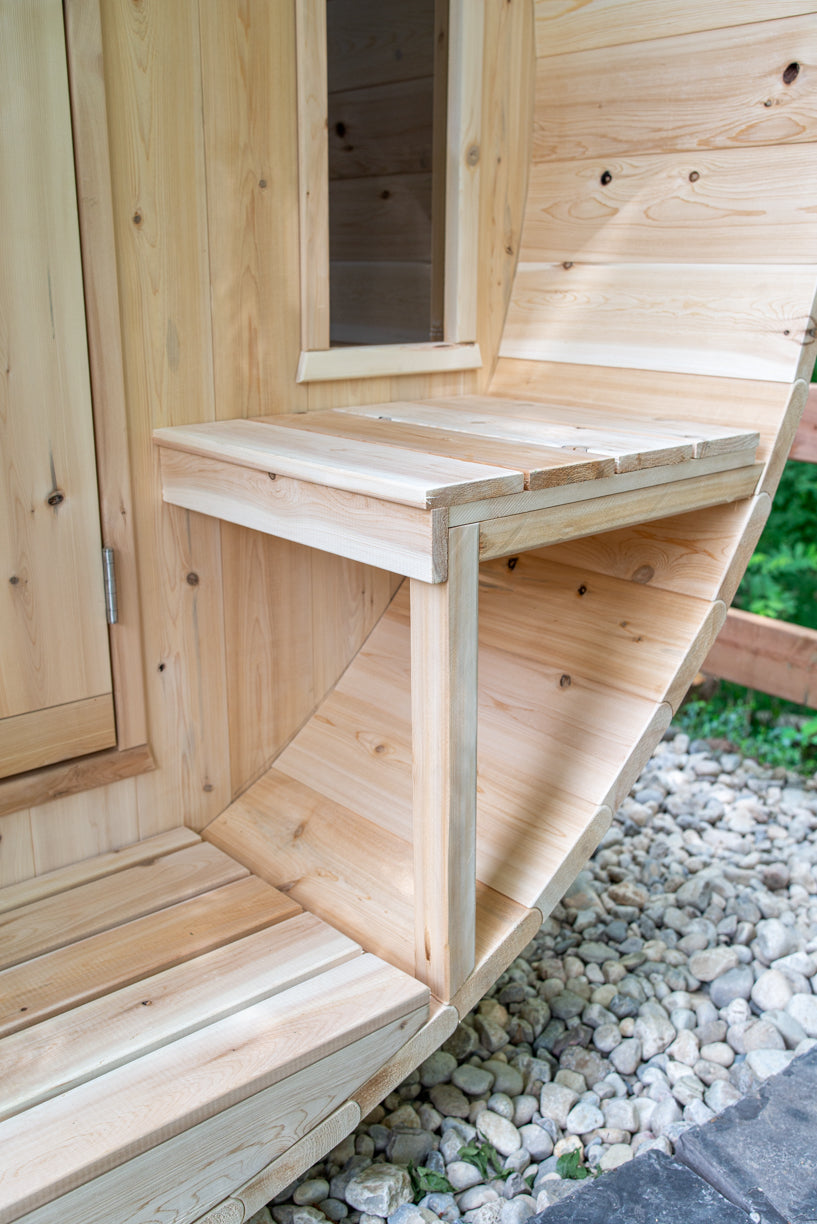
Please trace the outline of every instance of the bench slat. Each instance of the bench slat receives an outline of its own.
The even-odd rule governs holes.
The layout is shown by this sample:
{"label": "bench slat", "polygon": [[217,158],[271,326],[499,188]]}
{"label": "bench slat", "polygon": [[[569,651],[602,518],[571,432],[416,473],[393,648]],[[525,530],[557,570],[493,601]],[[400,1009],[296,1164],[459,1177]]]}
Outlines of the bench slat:
{"label": "bench slat", "polygon": [[494,466],[399,451],[392,447],[340,438],[331,439],[278,425],[273,417],[262,420],[235,420],[154,430],[156,444],[293,478],[425,509],[445,506],[484,495],[483,489],[512,493],[525,487],[522,474]]}
{"label": "bench slat", "polygon": [[361,954],[358,945],[311,915],[302,913],[274,926],[239,939],[158,974],[0,1040],[0,1081],[3,1085],[0,1118],[8,1117],[145,1054]]}
{"label": "bench slat", "polygon": [[0,917],[0,967],[4,968],[52,950],[248,875],[246,869],[204,843],[137,865],[114,875],[82,885],[70,891],[29,904]]}
{"label": "bench slat", "polygon": [[647,428],[639,435],[618,433],[614,427],[586,428],[579,424],[551,422],[546,406],[536,405],[537,416],[518,418],[513,413],[513,400],[507,403],[486,398],[459,397],[418,402],[399,402],[395,404],[364,406],[338,410],[355,416],[372,417],[387,411],[393,419],[444,431],[462,432],[467,435],[523,445],[537,444],[554,448],[563,448],[567,457],[571,452],[582,451],[613,457],[618,473],[680,463],[693,457],[694,449],[691,442],[676,438],[669,444],[666,437],[651,435]]}
{"label": "bench slat", "polygon": [[597,479],[615,473],[615,463],[610,457],[572,454],[555,448],[513,442],[447,429],[442,423],[440,429],[393,419],[391,415],[392,404],[384,404],[379,415],[355,415],[341,411],[333,411],[302,414],[281,418],[287,426],[321,434],[350,438],[363,442],[371,441],[411,451],[443,456],[469,462],[490,463],[524,473],[525,488],[543,488],[551,485]]}
{"label": "bench slat", "polygon": [[296,915],[300,909],[296,902],[249,875],[234,882],[69,945],[0,972],[0,1034],[12,1032],[230,942],[229,941]]}
{"label": "bench slat", "polygon": [[404,1040],[420,1026],[428,1010],[428,989],[375,958],[365,954],[117,1069],[0,1123],[0,1147],[4,1153],[5,1174],[0,1183],[0,1221],[49,1200],[200,1122],[319,1061],[331,1053],[402,1018],[414,1017],[414,1027],[407,1023]]}
{"label": "bench slat", "polygon": [[34,902],[147,861],[199,843],[201,839],[193,830],[182,826],[114,851],[87,859],[3,888],[0,892],[0,913]]}

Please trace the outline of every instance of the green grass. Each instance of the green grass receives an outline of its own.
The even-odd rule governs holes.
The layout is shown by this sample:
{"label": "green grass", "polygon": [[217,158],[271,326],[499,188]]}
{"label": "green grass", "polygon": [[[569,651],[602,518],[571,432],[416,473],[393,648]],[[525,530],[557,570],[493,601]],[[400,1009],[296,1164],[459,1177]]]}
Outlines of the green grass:
{"label": "green grass", "polygon": [[722,680],[713,696],[705,700],[694,697],[683,705],[675,718],[675,726],[692,738],[723,741],[744,757],[750,757],[771,768],[779,767],[805,774],[813,773],[817,767],[817,712]]}

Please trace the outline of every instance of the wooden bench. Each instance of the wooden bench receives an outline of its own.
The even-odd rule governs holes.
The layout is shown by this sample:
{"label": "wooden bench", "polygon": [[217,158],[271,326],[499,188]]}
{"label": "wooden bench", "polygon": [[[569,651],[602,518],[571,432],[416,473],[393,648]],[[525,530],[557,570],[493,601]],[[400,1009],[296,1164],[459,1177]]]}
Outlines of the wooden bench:
{"label": "wooden bench", "polygon": [[[682,665],[690,640],[712,641],[725,616],[725,605],[654,597],[609,578],[585,588],[580,571],[527,558],[508,585],[506,566],[484,568],[480,595],[480,563],[749,497],[755,490],[762,466],[755,462],[758,432],[657,418],[648,421],[490,397],[458,397],[158,430],[165,501],[387,568],[411,579],[338,686],[266,776],[208,829],[205,835],[277,884],[297,880],[291,893],[315,914],[342,915],[343,930],[429,985],[437,998],[464,1006],[491,960],[488,950],[525,925],[521,918],[537,906],[546,913],[615,806],[657,718],[664,724],[692,677]],[[564,632],[542,636],[542,603],[555,626],[563,618]],[[611,742],[607,771],[597,765],[600,738]]]}
{"label": "wooden bench", "polygon": [[190,1220],[284,1153],[360,1090],[381,1062],[395,1056],[428,1019],[428,991],[412,978],[379,960],[191,831],[182,828],[0,892],[0,1151],[0,1220],[48,1221],[68,1218],[95,1221],[156,1218],[155,1212]]}

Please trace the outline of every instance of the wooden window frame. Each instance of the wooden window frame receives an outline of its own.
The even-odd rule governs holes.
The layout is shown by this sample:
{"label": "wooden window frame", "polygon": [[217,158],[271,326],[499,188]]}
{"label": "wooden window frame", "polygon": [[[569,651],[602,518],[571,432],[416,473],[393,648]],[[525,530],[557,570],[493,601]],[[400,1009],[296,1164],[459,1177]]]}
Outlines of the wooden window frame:
{"label": "wooden window frame", "polygon": [[354,346],[329,348],[329,218],[326,0],[296,0],[296,37],[300,230],[301,311],[301,351],[296,381],[306,382],[477,369],[482,365],[477,341],[477,286],[483,33],[484,7],[473,0],[450,0],[446,142],[444,338],[439,342]]}

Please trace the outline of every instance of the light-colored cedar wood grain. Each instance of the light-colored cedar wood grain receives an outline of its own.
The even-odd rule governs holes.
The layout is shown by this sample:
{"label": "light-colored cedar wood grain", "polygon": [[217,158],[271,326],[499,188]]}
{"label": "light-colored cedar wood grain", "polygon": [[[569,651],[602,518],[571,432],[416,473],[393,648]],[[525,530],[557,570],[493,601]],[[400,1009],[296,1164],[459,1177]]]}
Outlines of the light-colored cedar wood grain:
{"label": "light-colored cedar wood grain", "polygon": [[42,768],[31,774],[16,776],[0,782],[0,815],[31,806],[37,806],[53,800],[127,779],[156,767],[148,745],[140,745],[122,750],[114,749]]}
{"label": "light-colored cedar wood grain", "polygon": [[444,339],[459,342],[477,339],[479,226],[482,120],[482,74],[484,23],[482,6],[474,6],[466,0],[450,0],[448,16],[448,115],[446,161]]}
{"label": "light-colored cedar wood grain", "polygon": [[[85,1224],[107,1224],[115,1213],[126,1211],[133,1224],[147,1224],[159,1217],[171,1224],[191,1224],[223,1198],[225,1187],[239,1186],[263,1171],[273,1160],[293,1150],[294,1145],[340,1107],[371,1071],[372,1067],[386,1062],[402,1047],[413,1028],[423,1023],[426,1007],[409,1016],[395,1020],[284,1080],[119,1166],[25,1216],[26,1224],[58,1224],[68,1218],[82,1219]],[[234,1210],[228,1205],[226,1214],[217,1216],[218,1224],[239,1224]],[[270,1117],[280,1120],[270,1128]],[[256,1138],[248,1144],[248,1134]]]}
{"label": "light-colored cedar wood grain", "polygon": [[58,761],[97,752],[116,744],[116,733],[113,698],[110,692],[61,704],[19,713],[0,719],[0,776],[5,777],[46,766]]}
{"label": "light-colored cedar wood grain", "polygon": [[519,264],[500,352],[504,357],[789,382],[811,367],[817,348],[811,318],[817,275],[815,265],[603,264]]}
{"label": "light-colored cedar wood grain", "polygon": [[814,630],[732,608],[729,612],[724,626],[701,667],[705,673],[812,708],[817,708],[817,634]]}
{"label": "light-colored cedar wood grain", "polygon": [[[293,1143],[284,1154],[273,1161],[238,1188],[231,1197],[242,1207],[242,1219],[248,1219],[319,1160],[355,1129],[361,1118],[361,1111],[356,1101],[348,1100],[325,1119]],[[206,1216],[199,1224],[217,1224]]]}
{"label": "light-colored cedar wood grain", "polygon": [[69,0],[64,5],[66,50],[68,55],[78,207],[83,258],[85,308],[94,410],[94,428],[103,545],[115,549],[119,620],[109,628],[118,748],[124,750],[146,744],[147,732],[132,493],[130,476],[117,276],[105,84],[102,69],[102,38],[99,0]]}
{"label": "light-colored cedar wood grain", "polygon": [[[777,455],[772,460],[772,448],[781,429],[798,409],[808,384],[772,383],[746,379],[672,374],[641,370],[507,359],[500,359],[490,391],[500,397],[530,399],[573,407],[579,417],[586,409],[614,410],[616,414],[648,419],[654,416],[688,422],[700,422],[756,431],[761,435],[758,456],[767,465],[763,484],[777,464]],[[791,424],[791,435],[783,445],[790,446],[796,424]]]}
{"label": "light-colored cedar wood grain", "polygon": [[474,971],[453,998],[452,1003],[461,1019],[472,1009],[502,972],[523,950],[541,927],[542,914],[539,909],[528,909],[489,888],[481,888],[476,920],[476,961]]}
{"label": "light-colored cedar wood grain", "polygon": [[332,185],[331,207],[329,216],[331,257],[333,261],[429,261],[431,253],[431,223],[432,177],[428,171],[335,181]]}
{"label": "light-colored cedar wood grain", "polygon": [[245,869],[208,845],[201,844],[129,867],[113,876],[88,882],[70,891],[32,902],[1,917],[2,949],[0,964],[7,967],[64,946],[238,879],[247,874]]}
{"label": "light-colored cedar wood grain", "polygon": [[220,586],[220,537],[217,523],[161,505],[158,465],[150,443],[152,427],[214,417],[213,366],[201,69],[198,5],[173,5],[141,9],[116,1],[105,6],[102,26],[105,75],[135,527],[138,539],[139,593],[144,637],[148,725],[158,769],[136,780],[141,837],[178,823],[180,812],[191,826],[197,826],[225,806],[230,790]]}
{"label": "light-colored cedar wood grain", "polygon": [[0,1033],[11,1033],[200,955],[292,915],[298,908],[251,875],[239,880],[41,956],[35,960],[1,971],[4,1004],[0,1015]]}
{"label": "light-colored cedar wood grain", "polygon": [[309,914],[298,914],[292,902],[281,906],[282,921],[259,932],[236,939],[228,945],[61,1014],[28,1029],[5,1037],[0,1044],[4,1091],[0,1117],[9,1117],[156,1050],[361,954],[358,946]]}
{"label": "light-colored cedar wood grain", "polygon": [[431,509],[483,497],[518,491],[524,486],[522,476],[488,464],[478,464],[404,451],[366,441],[342,438],[316,437],[306,430],[293,430],[273,416],[263,421],[237,420],[155,432],[156,445],[190,455],[207,457],[288,478],[423,509]]}
{"label": "light-colored cedar wood grain", "polygon": [[71,866],[57,869],[2,889],[0,893],[0,913],[71,889],[87,882],[114,874],[129,867],[198,843],[200,839],[193,831],[181,826],[141,842],[135,842],[118,850],[82,860]]}
{"label": "light-colored cedar wood grain", "polygon": [[429,243],[431,267],[430,339],[435,341],[445,339],[446,226],[447,186],[446,165],[448,150],[448,82],[450,55],[450,14],[448,0],[434,0],[432,35],[433,42],[432,131],[432,169],[429,200],[430,224]]}
{"label": "light-colored cedar wood grain", "polygon": [[[255,873],[282,890],[299,903],[362,945],[409,974],[414,972],[412,850],[409,841],[329,799],[322,792],[289,777],[274,766],[205,830],[205,837],[241,862],[252,862]],[[410,812],[410,777],[408,803]]]}
{"label": "light-colored cedar wood grain", "polygon": [[[159,1050],[29,1110],[23,1115],[0,1123],[4,1149],[17,1172],[3,1179],[0,1206],[5,1212],[30,1210],[209,1119],[229,1120],[229,1109],[311,1066],[320,1081],[325,1114],[341,1103],[339,1085],[320,1062],[341,1050],[360,1075],[353,1045],[367,1037],[371,1062],[383,1060],[422,1025],[429,1007],[426,989],[371,956],[360,956]],[[289,1143],[299,1121],[303,1125],[309,1093],[297,1094],[297,1082],[266,1116],[283,1117]],[[212,1144],[199,1148],[201,1164],[225,1160],[235,1168],[234,1144]],[[351,1087],[340,1076],[344,1099]],[[191,1169],[193,1181],[200,1169],[194,1159]],[[186,1088],[182,1094],[175,1088],[180,1077]],[[49,1158],[42,1157],[47,1137]]]}
{"label": "light-colored cedar wood grain", "polygon": [[809,390],[802,417],[790,451],[789,458],[804,462],[817,463],[817,386],[812,385]]}
{"label": "light-colored cedar wood grain", "polygon": [[750,553],[768,515],[770,503],[766,493],[756,497],[675,517],[669,517],[552,546],[543,553],[544,559],[585,568],[591,571],[705,599],[731,601],[723,585],[731,569],[736,543],[750,537]]}
{"label": "light-colored cedar wood grain", "polygon": [[429,261],[408,261],[401,259],[389,261],[340,261],[333,258],[330,262],[330,301],[332,343],[339,345],[387,345],[427,341],[430,337],[431,288],[431,266]]}
{"label": "light-colored cedar wood grain", "polygon": [[480,375],[480,389],[485,389],[494,369],[518,255],[528,184],[529,148],[533,124],[534,46],[531,7],[526,4],[486,5],[483,53],[483,103],[480,184],[482,222],[479,227],[478,339],[487,365]]}
{"label": "light-colored cedar wood grain", "polygon": [[[285,397],[291,411],[305,408],[306,395],[291,384],[300,349],[298,228],[299,206],[295,70],[295,5],[271,5],[259,0],[250,4],[199,4],[206,163],[207,211],[213,327],[213,373],[216,416],[220,419],[274,412]],[[313,258],[325,257],[323,232],[318,226],[311,249]],[[321,198],[309,201],[309,224],[317,225]],[[323,291],[316,271],[308,290],[320,297]],[[312,93],[308,94],[303,121],[309,125]],[[281,285],[287,285],[287,308],[282,310]],[[310,53],[319,54],[310,41]]]}
{"label": "light-colored cedar wood grain", "polygon": [[613,813],[608,806],[600,806],[558,868],[543,887],[536,905],[544,916],[549,915],[557,903],[561,900],[612,824]]}
{"label": "light-colored cedar wood grain", "polygon": [[[431,399],[430,404],[446,413],[455,413],[454,419],[461,423],[472,422],[483,434],[521,439],[527,435],[546,444],[609,455],[615,460],[617,472],[626,472],[648,467],[679,463],[693,457],[709,453],[706,442],[707,430],[696,431],[694,427],[620,419],[609,413],[594,413],[591,409],[579,420],[574,412],[556,405],[500,400],[489,397],[463,397],[459,400]],[[720,450],[741,449],[752,442],[745,434],[731,437],[728,431],[712,431]]]}
{"label": "light-colored cedar wood grain", "polygon": [[329,274],[328,164],[326,38],[326,11],[322,0],[298,0],[295,7],[296,23],[296,47],[298,159],[300,254],[301,347],[305,350],[329,349]]}
{"label": "light-colored cedar wood grain", "polygon": [[163,495],[168,502],[317,548],[429,581],[444,581],[447,566],[446,509],[431,512],[282,477],[271,480],[266,472],[164,449],[162,459]]}
{"label": "light-colored cedar wood grain", "polygon": [[[536,74],[536,108],[532,155],[533,162],[595,159],[601,157],[813,142],[817,128],[817,101],[807,68],[787,82],[782,74],[790,64],[813,64],[817,47],[817,35],[812,14],[754,24],[708,30],[619,46],[613,55],[606,47],[538,60]],[[731,71],[722,72],[727,61]]]}
{"label": "light-colored cedar wood grain", "polygon": [[[469,522],[484,522],[492,531],[494,525],[488,521],[559,506],[564,508],[584,502],[584,508],[579,507],[572,536],[579,539],[585,532],[584,515],[592,514],[591,503],[613,495],[617,501],[637,492],[645,497],[651,488],[658,497],[658,490],[686,491],[677,512],[729,500],[718,495],[712,500],[705,497],[701,500],[691,490],[706,490],[706,482],[699,479],[714,475],[734,475],[737,469],[754,472],[754,479],[758,482],[764,469],[762,464],[751,464],[751,450],[745,450],[699,459],[690,459],[676,464],[647,468],[600,478],[592,483],[565,484],[452,507],[449,512],[449,524],[454,527]],[[630,518],[623,500],[618,512],[623,516],[619,522],[611,521],[610,528],[639,520]],[[699,482],[687,488],[687,482],[695,477]],[[672,507],[668,505],[666,513],[672,513]],[[748,495],[738,492],[735,496]]]}
{"label": "light-colored cedar wood grain", "polygon": [[[344,410],[350,416],[394,421],[440,431],[441,436],[456,432],[478,439],[495,439],[513,451],[513,444],[539,446],[552,449],[563,448],[567,459],[574,453],[613,457],[617,472],[630,472],[642,469],[682,463],[693,457],[756,448],[757,437],[748,432],[704,426],[698,429],[693,425],[617,417],[611,413],[588,410],[586,417],[580,417],[569,409],[554,405],[478,396],[456,397],[351,408]],[[603,470],[596,473],[596,478],[605,475]]]}
{"label": "light-colored cedar wood grain", "polygon": [[[512,572],[505,566],[488,567],[482,591],[476,878],[524,906],[531,906],[612,791],[629,763],[633,749],[651,730],[657,710],[709,614],[708,601],[634,589],[629,581],[612,582],[584,611],[578,631],[575,626],[583,571],[545,569],[524,556]],[[410,923],[411,882],[408,859],[412,800],[408,598],[403,590],[334,691],[277,762],[277,767],[208,831],[226,830],[217,843],[243,861],[257,864],[262,854],[271,865],[271,883],[297,878],[299,891],[310,876],[309,894],[294,893],[306,906],[327,905],[327,916],[341,912],[335,891],[344,893],[341,924],[363,943],[386,926],[380,909],[394,909],[397,881],[405,907],[403,923]],[[378,891],[376,859],[387,864],[393,891],[366,920],[363,910]],[[549,602],[559,583],[538,578],[526,597],[528,568],[562,581],[553,610]],[[331,856],[330,872],[344,883],[319,879],[319,866]],[[366,862],[357,865],[352,847],[366,843]],[[332,838],[332,828],[343,828],[344,850]],[[494,572],[504,576],[498,592],[490,589]],[[634,617],[631,630],[619,625]]]}
{"label": "light-colored cedar wood grain", "polygon": [[32,876],[36,870],[31,835],[31,822],[29,810],[24,808],[3,816],[0,820],[0,882],[4,887],[23,882]]}
{"label": "light-colored cedar wood grain", "polygon": [[259,775],[312,710],[317,702],[312,661],[315,644],[308,629],[313,599],[310,550],[289,541],[222,522],[224,583],[231,596],[225,603],[228,697],[231,714],[230,745],[233,797]]}
{"label": "light-colored cedar wood grain", "polygon": [[328,26],[328,89],[334,92],[379,84],[385,81],[410,80],[429,75],[432,67],[431,34],[435,5],[433,0],[408,0],[399,6],[382,5],[378,0],[332,0],[332,10]]}
{"label": "light-colored cedar wood grain", "polygon": [[353,88],[333,94],[331,101],[331,122],[328,133],[328,180],[430,171],[432,163],[432,82],[429,76]]}
{"label": "light-colored cedar wood grain", "polygon": [[432,997],[429,1018],[416,1035],[382,1068],[377,1071],[354,1095],[364,1117],[392,1091],[396,1088],[410,1071],[437,1050],[456,1028],[458,1017],[456,1010],[448,1005],[444,1005]]}
{"label": "light-colored cedar wood grain", "polygon": [[480,524],[480,558],[486,560],[608,530],[742,499],[755,493],[760,475],[759,464],[719,472],[715,475],[697,476],[662,485],[654,485],[551,508],[510,515]]}
{"label": "light-colored cedar wood grain", "polygon": [[777,0],[773,8],[764,0],[727,0],[715,7],[706,0],[685,0],[684,5],[644,4],[639,0],[534,0],[537,56],[551,56],[571,52],[618,45],[700,31],[710,31],[777,18],[806,14],[813,11],[813,0]]}
{"label": "light-colored cedar wood grain", "polygon": [[512,442],[445,428],[445,420],[440,419],[438,428],[394,420],[390,416],[391,405],[384,404],[379,415],[342,412],[310,413],[284,418],[287,426],[317,433],[379,443],[421,453],[437,455],[471,463],[485,463],[523,472],[525,488],[540,488],[555,484],[594,479],[614,474],[615,460],[601,456],[577,454],[555,448]]}
{"label": "light-colored cedar wood grain", "polygon": [[[79,723],[85,701],[95,710],[112,687],[100,562],[100,535],[88,356],[62,5],[55,0],[34,6],[7,2],[2,5],[3,38],[0,47],[0,107],[5,117],[0,145],[0,212],[3,218],[0,264],[0,565],[4,576],[0,608],[3,630],[0,652],[0,719],[7,720],[52,707],[75,704]],[[5,773],[18,772],[84,751],[94,751],[93,738],[71,745],[72,719],[63,722],[68,750],[60,752],[56,743],[39,759],[26,743],[24,724],[5,724]],[[112,719],[104,737],[97,735],[96,749],[114,743]],[[10,737],[23,733],[16,761]],[[50,740],[54,721],[42,740]]]}
{"label": "light-colored cedar wood grain", "polygon": [[[424,344],[376,345],[343,347],[327,351],[302,352],[298,365],[297,382],[317,382],[388,378],[401,375],[436,374],[478,369],[482,365],[479,345],[469,343],[457,344],[431,342]],[[323,408],[335,407],[340,403],[370,402],[383,396],[363,399],[345,388],[330,403],[323,400],[313,406]],[[313,403],[310,393],[310,408]]]}
{"label": "light-colored cedar wood grain", "polygon": [[[748,450],[754,458],[759,442],[759,433],[744,428],[724,427],[717,424],[688,422],[660,417],[657,413],[650,417],[638,417],[624,413],[619,415],[587,407],[582,410],[580,428],[609,432],[642,441],[645,448],[672,440],[678,443],[691,444],[693,456],[699,458]],[[500,401],[502,408],[507,408],[509,414],[536,422],[543,418],[558,425],[576,426],[576,411],[566,406],[549,404],[545,408],[535,403],[508,403]],[[491,396],[479,400],[490,412],[492,404]]]}
{"label": "light-colored cedar wood grain", "polygon": [[451,1000],[474,968],[476,853],[478,591],[479,529],[475,523],[449,531],[449,579],[443,584],[411,583],[411,679],[413,790],[412,838],[414,849],[415,973],[443,1003]]}
{"label": "light-colored cedar wood grain", "polygon": [[760,263],[783,264],[809,261],[817,230],[817,216],[801,186],[812,176],[813,146],[796,144],[755,148],[620,156],[614,154],[584,161],[543,163],[532,166],[521,257],[524,262],[597,262]]}
{"label": "light-colored cedar wood grain", "polygon": [[64,796],[57,803],[45,803],[31,809],[31,837],[38,876],[131,845],[139,840],[139,831],[136,798],[136,776],[114,784]]}

